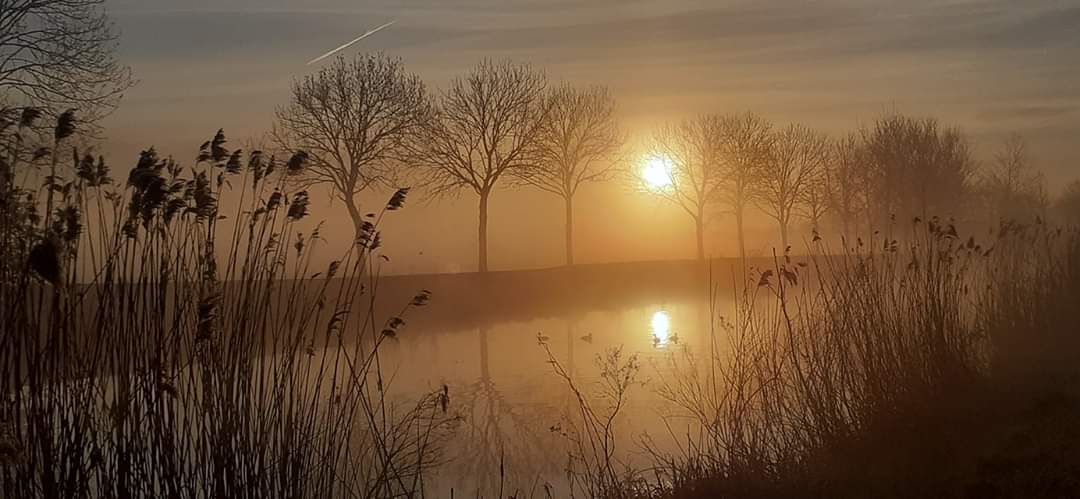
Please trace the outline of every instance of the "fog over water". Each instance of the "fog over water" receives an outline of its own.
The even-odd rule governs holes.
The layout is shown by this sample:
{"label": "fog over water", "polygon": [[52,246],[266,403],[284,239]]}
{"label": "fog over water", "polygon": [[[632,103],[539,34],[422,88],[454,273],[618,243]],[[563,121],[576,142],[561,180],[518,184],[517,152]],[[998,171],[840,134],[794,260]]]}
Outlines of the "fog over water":
{"label": "fog over water", "polygon": [[1080,0],[946,0],[0,0],[0,497],[455,499],[1080,498],[1080,336],[1076,335],[1080,286]]}
{"label": "fog over water", "polygon": [[[563,379],[556,375],[550,360],[561,363],[583,390],[596,393],[602,366],[599,360],[614,348],[639,359],[641,372],[618,424],[617,457],[628,462],[646,462],[642,438],[646,435],[663,451],[676,451],[687,421],[673,416],[679,412],[658,396],[659,378],[674,373],[672,362],[685,368],[690,356],[711,355],[709,312],[707,284],[702,278],[707,265],[699,262],[672,262],[651,264],[586,266],[581,268],[485,275],[389,277],[379,282],[379,308],[389,311],[409,295],[411,287],[422,283],[434,293],[430,306],[409,310],[406,327],[382,349],[384,369],[393,394],[413,396],[448,386],[452,412],[460,411],[460,429],[447,444],[444,462],[431,476],[431,490],[444,491],[451,487],[460,493],[496,494],[502,465],[506,487],[542,490],[546,482],[556,491],[566,490],[567,441],[557,431],[567,414],[575,414],[577,401]],[[718,292],[714,310],[718,314],[731,313],[731,290]],[[729,263],[717,261],[714,270],[718,275],[733,270]],[[550,359],[540,340],[547,345],[554,358]]]}

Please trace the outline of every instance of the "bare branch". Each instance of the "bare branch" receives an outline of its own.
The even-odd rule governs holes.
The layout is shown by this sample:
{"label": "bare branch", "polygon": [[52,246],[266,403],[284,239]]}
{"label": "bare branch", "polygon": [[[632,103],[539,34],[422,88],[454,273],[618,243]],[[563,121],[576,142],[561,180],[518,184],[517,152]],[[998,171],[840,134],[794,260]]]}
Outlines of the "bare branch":
{"label": "bare branch", "polygon": [[890,115],[876,121],[872,128],[863,128],[860,141],[865,149],[870,188],[867,198],[875,200],[869,211],[878,218],[873,222],[882,227],[894,218],[911,221],[917,216],[925,219],[929,216],[947,217],[960,214],[976,168],[967,142],[958,129],[941,127],[936,120],[929,118],[919,119],[901,115]]}
{"label": "bare branch", "polygon": [[546,93],[545,97],[548,115],[540,131],[539,147],[540,161],[523,176],[523,181],[540,189],[558,195],[564,199],[571,198],[583,183],[601,181],[609,178],[616,163],[616,156],[624,141],[615,116],[616,107],[614,99],[606,87],[598,86],[580,89],[564,84]]}
{"label": "bare branch", "polygon": [[761,169],[758,178],[759,187],[757,201],[763,212],[777,221],[780,226],[783,247],[787,247],[789,243],[788,232],[792,218],[796,211],[805,201],[808,194],[819,182],[829,158],[829,141],[824,135],[800,125],[791,125],[775,135],[772,150],[766,168]]}
{"label": "bare branch", "polygon": [[543,94],[546,84],[545,76],[526,65],[484,60],[466,76],[454,79],[441,97],[437,118],[429,121],[424,134],[412,146],[413,157],[421,168],[425,188],[434,197],[470,189],[479,196],[479,271],[487,271],[486,230],[488,195],[504,177],[521,178],[542,162],[542,156],[539,141],[547,113],[547,107]]}
{"label": "bare branch", "polygon": [[718,187],[716,197],[719,204],[735,218],[740,257],[745,258],[744,221],[745,210],[758,196],[759,178],[761,170],[767,167],[770,157],[774,136],[771,123],[756,115],[749,112],[745,113],[729,115],[722,118],[722,145],[721,149],[723,178]]}
{"label": "bare branch", "polygon": [[652,189],[652,191],[681,207],[694,221],[696,228],[698,258],[704,258],[704,242],[705,206],[716,200],[724,178],[725,121],[723,117],[716,115],[704,115],[675,125],[667,125],[656,133],[654,139],[656,152],[662,161],[670,162],[670,185]]}
{"label": "bare branch", "polygon": [[850,134],[833,143],[831,157],[825,169],[823,190],[826,196],[827,209],[838,220],[844,236],[851,237],[858,228],[860,215],[868,210],[868,201],[867,195],[872,183],[872,173],[868,165],[866,150],[860,142],[857,134]]}
{"label": "bare branch", "polygon": [[696,220],[700,218],[705,206],[716,199],[720,185],[724,178],[722,150],[724,146],[724,135],[723,118],[715,115],[705,115],[673,125],[667,125],[656,133],[654,139],[658,153],[671,163],[671,186],[657,190],[657,194],[661,195],[681,207]]}
{"label": "bare branch", "polygon": [[423,167],[427,186],[434,195],[466,187],[480,193],[490,191],[503,176],[524,176],[541,163],[542,157],[539,143],[547,109],[543,97],[546,80],[543,74],[525,65],[485,60],[466,76],[455,79],[442,95],[437,119],[430,121],[420,144],[415,147],[416,157]]}
{"label": "bare branch", "polygon": [[1048,203],[1042,174],[1034,169],[1028,156],[1025,140],[1014,133],[1002,145],[990,166],[979,181],[978,190],[986,206],[991,223],[1006,219],[1028,219],[1045,214]]}
{"label": "bare branch", "polygon": [[10,104],[40,106],[56,112],[70,108],[79,108],[81,122],[93,123],[113,110],[124,92],[134,84],[130,69],[118,63],[114,57],[117,35],[105,12],[104,0],[0,0],[0,89],[4,89],[17,101]]}
{"label": "bare branch", "polygon": [[327,67],[294,83],[290,103],[277,111],[277,122],[273,134],[278,146],[284,150],[303,150],[309,153],[308,181],[331,186],[335,195],[344,202],[357,226],[363,222],[356,196],[375,183],[391,184],[406,176],[408,145],[432,117],[433,113],[423,82],[415,75],[408,73],[399,59],[378,54],[360,56],[352,60],[340,57]]}

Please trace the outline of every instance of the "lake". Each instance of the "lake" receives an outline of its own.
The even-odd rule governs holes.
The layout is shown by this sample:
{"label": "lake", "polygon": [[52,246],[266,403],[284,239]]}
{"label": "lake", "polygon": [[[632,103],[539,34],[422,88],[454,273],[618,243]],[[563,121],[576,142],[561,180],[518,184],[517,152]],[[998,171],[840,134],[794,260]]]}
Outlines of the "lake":
{"label": "lake", "polygon": [[[408,311],[406,327],[385,347],[383,367],[394,395],[414,395],[448,386],[452,410],[462,418],[446,448],[444,462],[429,478],[427,490],[439,498],[454,490],[457,496],[496,496],[501,485],[505,494],[544,497],[547,483],[555,497],[567,486],[567,439],[551,429],[562,426],[567,411],[577,411],[577,403],[565,380],[556,375],[551,360],[557,361],[584,392],[595,392],[600,376],[599,357],[619,347],[625,357],[636,355],[641,367],[617,424],[616,457],[626,463],[643,462],[641,438],[647,432],[660,450],[677,452],[673,432],[685,439],[686,423],[669,417],[674,411],[655,392],[661,377],[671,372],[673,360],[682,362],[687,354],[706,355],[710,352],[709,267],[699,262],[659,262],[475,274],[383,277],[378,283],[378,315],[394,314],[419,288],[432,291],[431,305]],[[713,282],[731,282],[733,270],[731,263],[712,263]],[[731,309],[730,285],[716,297],[717,314]]]}

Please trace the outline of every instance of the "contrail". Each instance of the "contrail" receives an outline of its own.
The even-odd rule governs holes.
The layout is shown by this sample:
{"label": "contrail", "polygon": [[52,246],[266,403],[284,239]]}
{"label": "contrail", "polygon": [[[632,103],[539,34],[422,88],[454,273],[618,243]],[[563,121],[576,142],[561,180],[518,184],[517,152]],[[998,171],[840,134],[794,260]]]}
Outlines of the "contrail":
{"label": "contrail", "polygon": [[371,35],[393,24],[396,21],[390,21],[366,32],[354,39],[320,56],[308,62],[307,65],[311,65],[320,61],[340,51],[345,49]]}

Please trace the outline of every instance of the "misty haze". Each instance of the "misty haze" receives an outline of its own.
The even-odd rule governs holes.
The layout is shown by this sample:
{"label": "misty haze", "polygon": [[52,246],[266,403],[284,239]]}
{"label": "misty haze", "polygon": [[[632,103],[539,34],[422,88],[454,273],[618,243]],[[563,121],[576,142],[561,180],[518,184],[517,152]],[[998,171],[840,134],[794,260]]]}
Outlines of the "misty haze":
{"label": "misty haze", "polygon": [[434,497],[652,499],[745,498],[1080,498],[1080,166],[1080,5],[1069,2],[696,1],[286,0],[0,0],[0,498]]}

